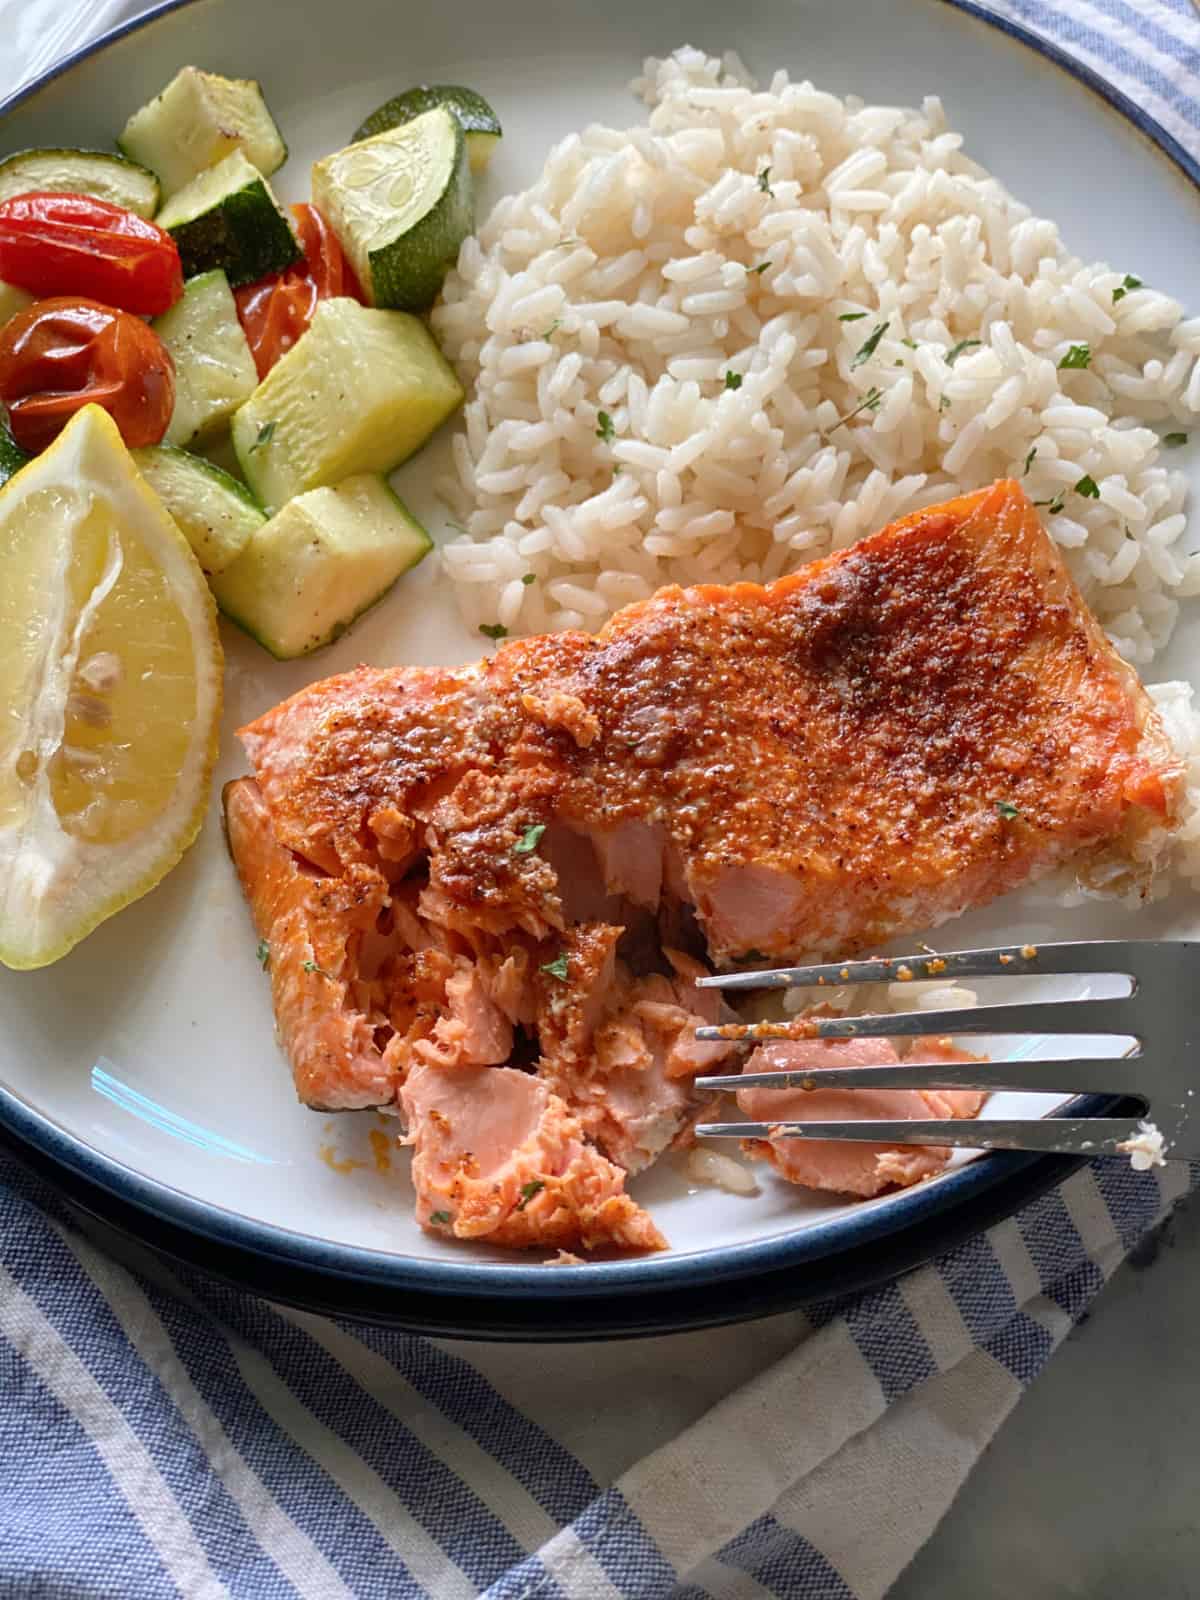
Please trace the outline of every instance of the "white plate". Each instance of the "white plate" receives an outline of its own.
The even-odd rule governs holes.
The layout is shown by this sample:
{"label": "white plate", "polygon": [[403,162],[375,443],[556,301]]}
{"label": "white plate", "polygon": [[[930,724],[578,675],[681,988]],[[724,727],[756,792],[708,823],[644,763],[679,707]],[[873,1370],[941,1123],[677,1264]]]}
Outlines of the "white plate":
{"label": "white plate", "polygon": [[[1067,244],[1086,259],[1107,259],[1188,302],[1200,253],[1200,208],[1192,183],[1118,112],[1029,46],[937,0],[841,0],[838,6],[750,0],[733,10],[715,0],[648,5],[636,0],[567,8],[547,0],[462,0],[409,21],[392,0],[341,0],[335,15],[319,0],[293,0],[286,9],[197,0],[124,35],[31,93],[0,128],[2,150],[37,144],[109,144],[123,119],[188,62],[261,79],[292,153],[276,184],[285,200],[306,198],[308,163],[342,144],[365,112],[398,89],[422,80],[470,83],[496,105],[506,131],[478,207],[533,179],[551,142],[589,119],[627,126],[644,114],[624,87],[645,56],[688,42],[716,51],[732,46],[764,78],[780,65],[835,92],[909,105],[936,91],[972,153],[1036,210],[1059,219]],[[358,663],[452,663],[478,655],[480,641],[461,626],[433,563],[427,563],[335,648],[302,665],[276,665],[235,630],[226,627],[228,712],[210,820],[197,847],[156,893],[105,925],[64,961],[38,974],[0,974],[0,1084],[10,1092],[6,1119],[27,1137],[52,1125],[70,1137],[56,1149],[92,1158],[93,1175],[170,1213],[176,1194],[219,1235],[237,1220],[289,1230],[323,1241],[326,1265],[345,1247],[396,1253],[421,1282],[421,1260],[496,1272],[512,1255],[453,1247],[426,1236],[414,1224],[403,1162],[376,1172],[367,1135],[384,1120],[367,1113],[333,1119],[300,1108],[274,1039],[267,983],[255,960],[255,937],[221,838],[217,802],[220,782],[247,769],[231,731],[308,681]],[[895,1227],[913,1198],[901,1195],[850,1208],[763,1177],[757,1199],[689,1188],[680,1168],[669,1161],[633,1184],[674,1245],[702,1273],[757,1259],[751,1247],[853,1216],[853,1238]],[[1016,938],[1200,934],[1193,898],[1180,895],[1137,916],[1095,905],[1054,915],[1015,896],[940,933],[949,947]],[[396,476],[400,492],[435,531],[445,523],[427,488],[443,439]],[[1200,638],[1191,614],[1151,676],[1187,676]],[[998,1117],[1045,1109],[1046,1097],[997,1095],[989,1110]]]}

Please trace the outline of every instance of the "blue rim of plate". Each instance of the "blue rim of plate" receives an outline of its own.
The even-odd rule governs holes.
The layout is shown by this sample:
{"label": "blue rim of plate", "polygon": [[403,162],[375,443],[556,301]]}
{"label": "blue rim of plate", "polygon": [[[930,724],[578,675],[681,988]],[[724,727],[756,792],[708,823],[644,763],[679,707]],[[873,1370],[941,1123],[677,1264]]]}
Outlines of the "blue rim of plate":
{"label": "blue rim of plate", "polygon": [[[1024,1175],[1029,1198],[1079,1164],[1071,1158],[1012,1153],[987,1154],[945,1176],[830,1220],[751,1243],[592,1264],[583,1272],[547,1272],[543,1266],[447,1262],[348,1245],[257,1220],[203,1201],[148,1177],[97,1151],[0,1084],[0,1123],[18,1142],[95,1190],[199,1239],[283,1266],[310,1271],[322,1279],[435,1297],[517,1301],[536,1305],[618,1299],[626,1305],[644,1295],[719,1286],[820,1261],[920,1229]],[[1034,51],[1095,93],[1147,138],[1200,191],[1200,164],[1159,124],[1125,94],[1054,43],[970,0],[938,0]],[[120,40],[199,0],[165,0],[159,5],[111,29],[0,101],[0,120],[58,78]],[[1066,1102],[1053,1115],[1087,1115],[1111,1103],[1091,1095]],[[804,1298],[801,1273],[797,1273],[797,1302]],[[755,1314],[750,1296],[746,1316]]]}

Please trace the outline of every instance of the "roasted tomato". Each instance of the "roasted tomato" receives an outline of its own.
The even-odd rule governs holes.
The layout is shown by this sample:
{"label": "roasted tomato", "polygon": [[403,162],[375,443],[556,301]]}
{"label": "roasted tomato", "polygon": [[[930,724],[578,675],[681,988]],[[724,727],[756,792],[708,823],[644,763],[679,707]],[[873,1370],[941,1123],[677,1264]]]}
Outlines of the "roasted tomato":
{"label": "roasted tomato", "polygon": [[128,447],[158,443],[167,428],[174,404],[175,376],[170,355],[152,329],[136,316],[89,299],[60,297],[37,301],[0,327],[0,400],[7,407],[13,436],[20,448],[33,453],[43,449],[62,429],[75,411],[94,402],[110,413]]}
{"label": "roasted tomato", "polygon": [[123,207],[83,195],[33,192],[0,201],[0,278],[42,296],[82,295],[140,315],[158,315],[175,302],[182,292],[182,270],[177,246],[168,233]]}
{"label": "roasted tomato", "polygon": [[238,289],[235,293],[239,316],[252,352],[260,380],[307,329],[320,299],[347,296],[363,301],[362,291],[335,235],[319,212],[307,203],[291,207],[305,258],[305,263]]}

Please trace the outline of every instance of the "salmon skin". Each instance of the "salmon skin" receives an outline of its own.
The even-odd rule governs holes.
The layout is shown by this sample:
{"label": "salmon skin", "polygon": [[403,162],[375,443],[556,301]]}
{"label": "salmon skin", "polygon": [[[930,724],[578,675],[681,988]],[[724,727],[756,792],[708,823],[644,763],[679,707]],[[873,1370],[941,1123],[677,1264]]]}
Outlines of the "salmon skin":
{"label": "salmon skin", "polygon": [[[1035,877],[1068,865],[1085,887],[1128,890],[1147,885],[1175,827],[1183,770],[1136,675],[1114,654],[1017,482],[1005,481],[902,519],[856,545],[771,584],[671,588],[617,613],[596,636],[568,633],[504,642],[490,659],[458,669],[362,668],[313,684],[240,731],[255,774],[226,787],[228,841],[269,957],[277,1021],[302,1101],[324,1110],[386,1105],[407,1113],[426,1224],[465,1236],[529,1243],[654,1245],[653,1223],[618,1206],[619,1180],[682,1139],[703,1111],[690,1079],[730,1058],[731,1046],[696,1044],[693,1027],[721,1017],[720,1000],[691,986],[699,962],[786,961],[850,954],[939,923]],[[510,1151],[468,1149],[423,1111],[474,1126],[481,1113],[467,1105],[502,1084],[523,1133]],[[479,1069],[523,1070],[542,1086],[535,1096]],[[428,1073],[456,1075],[449,1112]],[[494,1214],[479,1198],[488,1186],[511,1199]]]}

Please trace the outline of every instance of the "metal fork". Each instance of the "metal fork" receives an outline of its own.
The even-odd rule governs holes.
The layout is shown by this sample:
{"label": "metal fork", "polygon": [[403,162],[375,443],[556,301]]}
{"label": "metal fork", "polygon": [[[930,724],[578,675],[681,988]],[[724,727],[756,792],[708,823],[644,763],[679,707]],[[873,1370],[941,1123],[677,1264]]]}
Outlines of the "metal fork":
{"label": "metal fork", "polygon": [[[1146,1121],[1162,1136],[1161,1154],[1175,1159],[1200,1158],[1200,1052],[1200,943],[1176,941],[1096,941],[1016,946],[723,974],[697,980],[700,986],[734,992],[885,981],[979,979],[999,976],[1120,974],[1132,980],[1129,994],[1113,998],[1084,998],[890,1014],[810,1018],[802,1037],[842,1040],[875,1037],[1053,1034],[1120,1035],[1135,1041],[1126,1054],[1112,1057],[839,1067],[697,1078],[698,1090],[732,1090],[746,1088],[938,1088],[1067,1092],[1139,1101],[1140,1116],[1052,1115],[1037,1119],[890,1120],[750,1122],[699,1125],[694,1131],[707,1137],[831,1139],[1091,1155],[1140,1152],[1146,1166],[1159,1146]],[[786,1023],[697,1028],[700,1040],[734,1039],[751,1043],[788,1036]]]}

